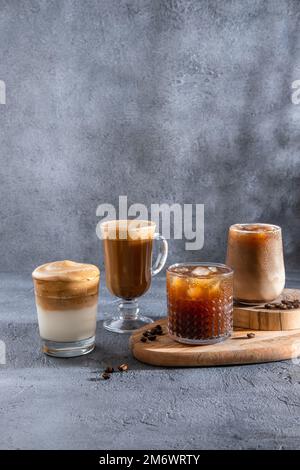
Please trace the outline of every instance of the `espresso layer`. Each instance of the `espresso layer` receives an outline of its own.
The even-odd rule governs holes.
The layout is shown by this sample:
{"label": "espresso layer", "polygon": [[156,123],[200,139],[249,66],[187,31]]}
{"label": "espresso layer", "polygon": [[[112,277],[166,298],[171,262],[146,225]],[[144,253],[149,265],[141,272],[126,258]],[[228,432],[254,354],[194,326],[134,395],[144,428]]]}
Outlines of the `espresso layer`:
{"label": "espresso layer", "polygon": [[86,295],[70,297],[48,297],[36,295],[35,297],[37,305],[50,312],[52,311],[73,310],[77,310],[97,305],[98,301],[98,293],[92,295]]}

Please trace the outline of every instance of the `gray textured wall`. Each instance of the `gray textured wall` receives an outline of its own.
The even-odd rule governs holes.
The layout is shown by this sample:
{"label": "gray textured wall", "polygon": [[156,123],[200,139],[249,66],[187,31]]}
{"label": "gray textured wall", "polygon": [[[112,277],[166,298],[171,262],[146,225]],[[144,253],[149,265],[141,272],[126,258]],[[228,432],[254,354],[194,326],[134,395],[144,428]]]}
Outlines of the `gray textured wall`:
{"label": "gray textured wall", "polygon": [[227,225],[239,221],[268,221],[283,225],[288,268],[295,268],[300,260],[300,169],[299,158],[300,136],[300,106],[291,104],[291,82],[300,78],[300,2],[280,0],[261,1],[131,0],[0,0],[0,79],[7,83],[7,105],[0,105],[1,221],[0,268],[4,271],[31,270],[35,265],[53,259],[67,258],[99,262],[100,244],[95,233],[96,221],[95,210],[100,202],[116,203],[120,194],[127,194],[130,202],[150,204],[154,202],[205,203],[205,245],[202,252],[183,253],[184,242],[172,242],[170,261],[187,258],[224,259]]}

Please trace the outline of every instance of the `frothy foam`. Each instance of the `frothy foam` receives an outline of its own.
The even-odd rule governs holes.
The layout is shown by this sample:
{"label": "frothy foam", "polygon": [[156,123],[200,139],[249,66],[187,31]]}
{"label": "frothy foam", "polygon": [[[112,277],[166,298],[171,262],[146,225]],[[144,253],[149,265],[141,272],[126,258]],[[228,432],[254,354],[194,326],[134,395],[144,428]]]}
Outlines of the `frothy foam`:
{"label": "frothy foam", "polygon": [[93,279],[99,277],[100,273],[99,269],[94,265],[90,264],[78,263],[73,261],[67,260],[57,261],[44,264],[38,267],[34,270],[32,274],[33,278],[37,280],[60,281],[77,281],[88,280]]}
{"label": "frothy foam", "polygon": [[235,224],[230,227],[230,230],[234,230],[244,232],[250,232],[254,233],[265,232],[274,232],[280,230],[280,227],[279,227],[275,225],[262,223],[250,223],[248,224]]}
{"label": "frothy foam", "polygon": [[145,220],[136,220],[114,220],[105,222],[101,224],[101,234],[103,239],[113,239],[111,240],[119,239],[123,240],[130,239],[134,240],[145,239],[153,238],[155,231],[156,224],[154,222]]}

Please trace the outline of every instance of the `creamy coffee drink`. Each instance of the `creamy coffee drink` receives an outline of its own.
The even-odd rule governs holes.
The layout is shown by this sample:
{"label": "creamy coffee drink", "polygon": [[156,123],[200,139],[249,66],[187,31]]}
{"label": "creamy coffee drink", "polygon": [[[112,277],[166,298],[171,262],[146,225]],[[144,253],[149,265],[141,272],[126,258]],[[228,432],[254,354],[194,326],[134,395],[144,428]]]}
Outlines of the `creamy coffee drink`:
{"label": "creamy coffee drink", "polygon": [[[62,350],[67,349],[69,356],[86,353],[90,351],[80,352],[76,349],[83,350],[85,344],[89,344],[90,350],[94,348],[94,339],[96,327],[96,321],[100,271],[95,265],[77,263],[72,261],[64,260],[45,264],[35,269],[32,275],[34,284],[37,311],[40,335],[44,343],[44,352],[54,355],[64,355]],[[61,353],[55,351],[56,346]]]}
{"label": "creamy coffee drink", "polygon": [[285,273],[282,241],[281,228],[277,226],[268,224],[234,224],[229,230],[227,256],[227,263],[234,271],[234,297],[236,301],[244,303],[261,303],[273,301],[280,295],[283,290],[285,283]]}
{"label": "creamy coffee drink", "polygon": [[[155,275],[159,273],[165,264],[168,251],[168,246],[167,242],[163,236],[155,232],[156,224],[152,221],[134,219],[136,220],[116,220],[106,221],[101,224],[101,237],[103,241],[103,245],[106,277],[106,285],[110,292],[121,299],[118,306],[118,313],[115,313],[113,317],[104,321],[104,327],[111,331],[121,333],[129,333],[139,328],[145,324],[152,322],[151,318],[140,315],[140,311],[137,299],[143,295],[149,288],[151,284],[151,278]],[[152,251],[154,240],[159,244],[159,250],[157,258],[152,266]]]}
{"label": "creamy coffee drink", "polygon": [[142,296],[149,288],[151,283],[151,273],[152,251],[153,240],[155,225],[150,222],[149,223],[142,221],[131,220],[127,221],[118,221],[104,225],[102,234],[104,251],[106,274],[106,284],[111,293],[117,297],[129,300]]}

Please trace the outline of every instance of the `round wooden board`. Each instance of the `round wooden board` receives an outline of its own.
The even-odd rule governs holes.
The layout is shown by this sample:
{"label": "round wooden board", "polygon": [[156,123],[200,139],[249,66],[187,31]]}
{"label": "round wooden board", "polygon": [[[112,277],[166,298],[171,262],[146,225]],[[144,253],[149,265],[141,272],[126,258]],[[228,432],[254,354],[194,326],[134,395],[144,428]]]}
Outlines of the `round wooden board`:
{"label": "round wooden board", "polygon": [[[279,330],[284,331],[300,329],[300,309],[284,310],[275,309],[271,310],[266,309],[262,306],[256,306],[234,305],[233,321],[234,327],[258,330],[279,331]],[[282,294],[274,303],[284,300],[300,300],[300,290],[296,289],[284,289]]]}
{"label": "round wooden board", "polygon": [[[238,330],[234,331],[233,336],[225,341],[217,344],[201,346],[193,346],[185,345],[174,341],[167,335],[167,319],[163,319],[137,330],[130,338],[130,346],[134,357],[140,361],[149,364],[158,366],[179,367],[196,367],[241,364],[246,364],[278,361],[300,357],[300,330],[288,331],[255,331],[255,338],[248,339],[247,334],[250,330]],[[157,324],[160,324],[166,334],[157,337],[156,341],[144,343],[140,341],[143,331],[153,327]]]}

